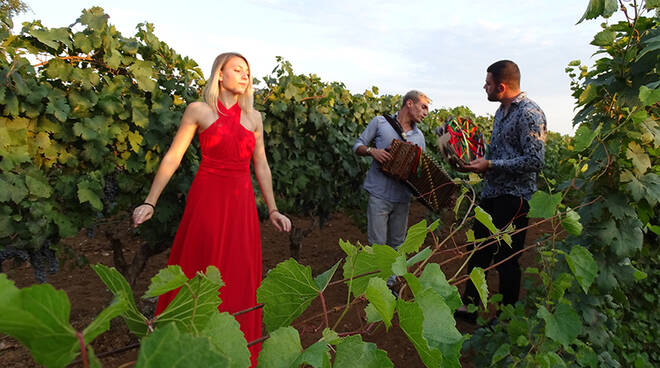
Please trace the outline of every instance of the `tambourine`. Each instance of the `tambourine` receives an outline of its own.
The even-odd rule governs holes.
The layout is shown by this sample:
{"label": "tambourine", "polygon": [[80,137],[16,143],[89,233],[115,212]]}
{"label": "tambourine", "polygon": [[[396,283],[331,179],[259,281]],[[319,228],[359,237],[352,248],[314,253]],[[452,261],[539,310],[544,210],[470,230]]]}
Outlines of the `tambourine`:
{"label": "tambourine", "polygon": [[486,157],[487,153],[487,146],[484,142],[483,136],[479,130],[478,126],[468,118],[457,117],[448,119],[442,126],[435,129],[435,133],[437,137],[437,143],[441,153],[447,162],[455,168],[459,169],[471,161],[477,158]]}

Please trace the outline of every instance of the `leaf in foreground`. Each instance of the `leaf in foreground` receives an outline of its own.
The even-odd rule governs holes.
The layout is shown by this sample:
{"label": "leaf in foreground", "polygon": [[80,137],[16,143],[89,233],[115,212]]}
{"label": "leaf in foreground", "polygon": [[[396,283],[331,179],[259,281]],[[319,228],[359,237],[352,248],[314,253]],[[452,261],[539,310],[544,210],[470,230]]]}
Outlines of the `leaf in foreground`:
{"label": "leaf in foreground", "polygon": [[263,320],[266,327],[269,332],[274,331],[281,327],[290,325],[300,314],[305,311],[310,304],[318,295],[318,291],[316,282],[312,277],[311,268],[308,266],[303,266],[293,259],[282,262],[269,272],[257,291],[257,301],[264,304],[263,312],[264,314]]}
{"label": "leaf in foreground", "polygon": [[176,323],[179,329],[191,333],[197,333],[203,329],[211,316],[218,313],[217,309],[220,304],[220,299],[218,296],[218,290],[223,284],[216,267],[212,266],[208,266],[205,274],[198,271],[194,278],[185,283],[172,301],[160,315],[158,315],[155,323],[156,328],[172,322]]}
{"label": "leaf in foreground", "polygon": [[396,301],[396,299],[388,287],[385,281],[379,278],[370,278],[368,286],[365,295],[367,299],[376,310],[380,316],[384,323],[387,331],[391,325],[391,321],[393,317]]}
{"label": "leaf in foreground", "polygon": [[85,344],[90,344],[96,337],[110,329],[110,321],[119,316],[128,310],[127,298],[124,295],[123,297],[114,299],[112,303],[101,312],[87,328],[83,331],[83,335]]}
{"label": "leaf in foreground", "polygon": [[298,331],[292,327],[288,327],[282,327],[270,333],[270,337],[263,343],[261,351],[258,358],[258,366],[261,368],[284,368],[292,367],[303,351]]}
{"label": "leaf in foreground", "polygon": [[319,290],[324,291],[327,286],[334,275],[341,261],[338,261],[335,265],[326,271],[316,277],[315,280],[317,286]]}
{"label": "leaf in foreground", "polygon": [[566,257],[566,260],[570,268],[578,282],[587,295],[589,288],[593,282],[598,272],[598,266],[591,253],[585,248],[579,245],[575,245]]}
{"label": "leaf in foreground", "polygon": [[427,224],[426,220],[422,220],[409,228],[405,239],[403,243],[399,246],[398,251],[401,254],[406,254],[410,253],[417,252],[423,243],[427,235]]}
{"label": "leaf in foreground", "polygon": [[445,275],[437,263],[431,263],[426,266],[419,279],[422,288],[431,288],[441,296],[442,296],[445,302],[453,312],[462,305],[462,302],[457,287],[449,284],[446,279]]}
{"label": "leaf in foreground", "polygon": [[227,312],[213,314],[209,319],[205,327],[199,335],[208,337],[216,352],[225,357],[228,361],[227,367],[232,368],[250,367],[250,353],[247,347],[247,342],[236,319]]}
{"label": "leaf in foreground", "polygon": [[159,368],[163,367],[174,368],[203,367],[227,367],[230,363],[227,359],[219,353],[215,351],[211,343],[207,337],[194,337],[188,334],[180,332],[175,324],[168,324],[155,330],[152,334],[142,339],[139,353],[136,368]]}
{"label": "leaf in foreground", "polygon": [[337,345],[337,350],[334,363],[334,367],[351,368],[378,368],[393,367],[392,363],[387,356],[386,352],[377,348],[376,344],[363,342],[360,335],[354,335],[345,338],[342,342]]}
{"label": "leaf in foreground", "polygon": [[554,313],[550,313],[545,307],[541,306],[537,314],[541,318],[545,320],[545,335],[567,347],[571,344],[580,333],[582,329],[582,325],[580,321],[579,317],[572,307],[566,304],[560,303],[555,309]]}
{"label": "leaf in foreground", "polygon": [[566,214],[561,223],[564,229],[570,234],[576,236],[580,235],[583,229],[583,227],[580,221],[580,217],[578,213],[571,209],[566,213]]}
{"label": "leaf in foreground", "polygon": [[551,194],[541,191],[536,191],[532,196],[529,201],[530,211],[529,209],[528,217],[533,218],[549,218],[555,215],[557,208],[561,202],[562,198],[562,194],[560,193]]}
{"label": "leaf in foreground", "polygon": [[22,289],[16,288],[13,281],[7,279],[6,274],[0,273],[0,332],[14,337],[29,349],[35,361],[47,367],[64,367],[75,358],[80,348],[75,331],[69,323],[70,303],[64,291],[57,291],[49,284],[36,285]]}
{"label": "leaf in foreground", "polygon": [[491,233],[494,234],[498,233],[498,230],[493,223],[491,215],[486,212],[480,207],[476,207],[475,210],[475,218],[487,228],[488,228]]}
{"label": "leaf in foreground", "polygon": [[322,340],[318,341],[307,348],[300,356],[294,365],[294,367],[303,367],[310,364],[314,368],[331,368],[331,363],[328,342]]}
{"label": "leaf in foreground", "polygon": [[128,283],[125,279],[114,267],[110,268],[101,264],[91,266],[94,271],[101,279],[116,298],[124,298],[126,302],[126,309],[121,315],[130,331],[138,337],[142,337],[146,335],[148,330],[147,325],[147,318],[138,310],[134,300],[132,290]]}
{"label": "leaf in foreground", "polygon": [[272,333],[268,339],[264,342],[258,358],[258,368],[281,368],[298,367],[310,365],[315,368],[331,368],[328,342],[325,337],[313,344],[303,351],[298,331],[292,327],[288,326],[277,329]]}
{"label": "leaf in foreground", "polygon": [[[364,246],[353,256],[348,257],[344,266],[344,278],[353,280],[346,281],[351,289],[352,294],[357,297],[365,293],[370,278],[374,277],[378,277],[384,280],[388,278],[392,273],[392,265],[396,260],[398,256],[398,252],[386,245],[376,245],[370,246]],[[376,271],[381,271],[376,274],[355,278],[357,276]]]}
{"label": "leaf in foreground", "polygon": [[168,265],[166,268],[162,269],[151,279],[151,283],[143,298],[149,298],[162,295],[183,285],[188,279],[179,265]]}
{"label": "leaf in foreground", "polygon": [[421,309],[419,305],[415,303],[405,301],[399,298],[397,305],[397,310],[400,326],[417,351],[420,358],[426,367],[440,367],[443,360],[443,354],[436,348],[432,348],[423,334],[423,325],[424,317]]}
{"label": "leaf in foreground", "polygon": [[473,283],[477,290],[481,301],[485,310],[487,308],[488,290],[487,284],[486,282],[485,273],[483,269],[479,267],[475,267],[470,274],[470,279]]}
{"label": "leaf in foreground", "polygon": [[468,337],[463,337],[456,327],[456,322],[450,309],[445,302],[443,297],[435,291],[431,289],[426,289],[419,294],[414,296],[423,313],[423,336],[428,342],[429,346],[436,348],[443,354],[443,366],[460,368],[460,350],[464,340]]}

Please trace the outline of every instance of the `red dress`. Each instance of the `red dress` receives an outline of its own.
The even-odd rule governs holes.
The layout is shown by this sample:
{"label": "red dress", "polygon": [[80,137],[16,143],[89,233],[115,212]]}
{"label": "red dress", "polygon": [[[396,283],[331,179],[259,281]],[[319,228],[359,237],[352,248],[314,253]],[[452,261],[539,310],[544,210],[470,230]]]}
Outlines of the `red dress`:
{"label": "red dress", "polygon": [[[221,114],[218,120],[198,135],[202,154],[201,164],[188,193],[185,210],[176,234],[167,265],[179,265],[190,279],[198,271],[204,271],[208,265],[215,265],[219,270],[225,285],[219,289],[222,301],[218,310],[233,313],[256,305],[256,291],[262,280],[262,262],[260,228],[250,172],[250,163],[255,145],[255,135],[240,124],[241,110],[238,104],[228,109],[219,103]],[[262,337],[262,315],[260,309],[236,316],[248,343]],[[173,291],[159,297],[156,312],[158,316],[175,296],[177,291]],[[261,344],[250,346],[252,365],[256,367],[256,359]]]}

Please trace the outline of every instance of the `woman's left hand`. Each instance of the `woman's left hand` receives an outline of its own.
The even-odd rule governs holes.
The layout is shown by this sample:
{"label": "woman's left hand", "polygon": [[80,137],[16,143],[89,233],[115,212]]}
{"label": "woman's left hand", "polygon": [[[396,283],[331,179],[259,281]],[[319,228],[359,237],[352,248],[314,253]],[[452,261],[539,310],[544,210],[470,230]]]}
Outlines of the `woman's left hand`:
{"label": "woman's left hand", "polygon": [[291,229],[291,223],[290,219],[282,214],[278,211],[275,211],[270,214],[269,218],[271,222],[275,227],[278,231],[282,231],[289,232]]}

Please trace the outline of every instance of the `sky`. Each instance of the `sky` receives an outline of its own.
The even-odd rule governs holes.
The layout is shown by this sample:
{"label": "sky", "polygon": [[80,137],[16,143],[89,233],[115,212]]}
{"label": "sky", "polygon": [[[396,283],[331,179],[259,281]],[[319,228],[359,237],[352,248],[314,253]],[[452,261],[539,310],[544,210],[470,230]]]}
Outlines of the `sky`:
{"label": "sky", "polygon": [[317,74],[323,81],[342,81],[351,92],[358,93],[377,85],[381,94],[402,94],[412,89],[420,90],[432,99],[431,109],[467,106],[478,115],[493,115],[499,104],[487,101],[483,87],[487,66],[500,59],[514,60],[521,69],[521,89],[545,111],[549,130],[565,134],[573,134],[574,101],[565,69],[570,61],[578,59],[591,67],[596,48],[589,44],[599,30],[602,19],[586,21],[576,25],[587,6],[589,0],[511,0],[434,1],[347,0],[325,1],[281,0],[199,0],[194,2],[141,0],[83,1],[24,0],[31,10],[14,18],[17,30],[23,21],[40,20],[47,27],[63,27],[74,23],[84,9],[100,5],[110,17],[110,22],[126,37],[134,36],[136,24],[147,21],[154,24],[156,35],[179,53],[196,60],[208,78],[214,57],[225,51],[239,51],[250,61],[253,76],[260,79],[270,73],[276,65],[276,55],[291,62],[296,74]]}

